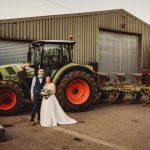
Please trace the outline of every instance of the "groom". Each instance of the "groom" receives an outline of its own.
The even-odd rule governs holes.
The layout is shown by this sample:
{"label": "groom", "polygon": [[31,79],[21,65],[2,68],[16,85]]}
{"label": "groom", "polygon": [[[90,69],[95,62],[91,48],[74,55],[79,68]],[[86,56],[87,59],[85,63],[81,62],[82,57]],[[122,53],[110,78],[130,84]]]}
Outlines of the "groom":
{"label": "groom", "polygon": [[42,95],[41,97],[40,92],[43,87],[45,83],[44,74],[44,69],[42,68],[38,68],[38,75],[33,77],[32,81],[31,90],[31,99],[33,102],[33,106],[31,116],[31,121],[30,119],[31,125],[31,126],[35,126],[37,124],[34,121],[35,115],[38,111],[38,124],[40,121],[40,111],[42,100]]}

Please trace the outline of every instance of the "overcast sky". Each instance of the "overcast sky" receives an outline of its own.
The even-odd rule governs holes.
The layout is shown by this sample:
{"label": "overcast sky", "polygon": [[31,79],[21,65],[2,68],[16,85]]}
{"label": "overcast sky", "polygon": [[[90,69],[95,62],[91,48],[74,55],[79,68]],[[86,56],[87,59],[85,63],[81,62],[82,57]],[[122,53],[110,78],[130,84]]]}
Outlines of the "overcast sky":
{"label": "overcast sky", "polygon": [[98,11],[105,10],[120,9],[124,9],[147,23],[150,24],[150,0],[0,0],[0,20],[4,19],[17,18],[27,17],[38,16],[50,15],[59,14],[63,14],[76,13],[83,12]]}

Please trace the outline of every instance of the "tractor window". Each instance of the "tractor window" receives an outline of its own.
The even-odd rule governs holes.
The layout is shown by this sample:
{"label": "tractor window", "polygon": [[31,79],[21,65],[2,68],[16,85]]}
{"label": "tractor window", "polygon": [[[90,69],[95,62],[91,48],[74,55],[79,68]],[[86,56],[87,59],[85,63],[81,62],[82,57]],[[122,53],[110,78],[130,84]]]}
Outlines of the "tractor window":
{"label": "tractor window", "polygon": [[42,48],[43,47],[39,47],[37,48],[36,46],[35,48],[31,48],[31,63],[32,61],[35,65],[35,63],[40,64],[41,62]]}
{"label": "tractor window", "polygon": [[59,48],[59,44],[45,44],[44,47],[45,52],[46,51],[50,49],[51,48]]}
{"label": "tractor window", "polygon": [[69,46],[68,45],[64,45],[63,48],[63,60],[64,64],[67,64],[69,61]]}
{"label": "tractor window", "polygon": [[56,65],[60,63],[61,61],[60,53],[60,49],[58,44],[45,44],[44,47],[44,64],[49,65]]}

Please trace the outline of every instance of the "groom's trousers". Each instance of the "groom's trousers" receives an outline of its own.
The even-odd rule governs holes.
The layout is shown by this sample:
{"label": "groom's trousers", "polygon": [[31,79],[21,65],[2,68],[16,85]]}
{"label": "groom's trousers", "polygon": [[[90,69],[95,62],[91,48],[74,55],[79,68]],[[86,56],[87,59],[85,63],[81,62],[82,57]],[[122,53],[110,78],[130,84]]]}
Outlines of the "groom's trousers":
{"label": "groom's trousers", "polygon": [[33,107],[32,110],[31,117],[31,121],[34,121],[35,115],[37,112],[38,114],[38,121],[40,121],[40,112],[42,100],[42,96],[40,95],[34,95]]}

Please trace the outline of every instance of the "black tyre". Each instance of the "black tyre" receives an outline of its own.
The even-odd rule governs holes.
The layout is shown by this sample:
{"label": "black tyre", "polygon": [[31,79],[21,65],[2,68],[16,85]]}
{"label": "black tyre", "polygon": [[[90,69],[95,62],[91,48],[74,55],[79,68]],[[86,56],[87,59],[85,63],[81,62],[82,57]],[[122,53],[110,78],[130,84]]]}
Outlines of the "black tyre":
{"label": "black tyre", "polygon": [[16,84],[12,82],[8,81],[0,81],[0,114],[13,115],[18,113],[20,109],[20,107],[22,103],[24,94],[23,93],[22,89]]}
{"label": "black tyre", "polygon": [[68,111],[84,111],[88,109],[92,104],[94,101],[96,97],[96,91],[97,91],[96,87],[96,83],[93,77],[93,76],[88,73],[83,71],[79,71],[75,70],[75,71],[70,72],[63,77],[57,87],[57,91],[56,95],[58,99],[59,102],[64,109]]}

